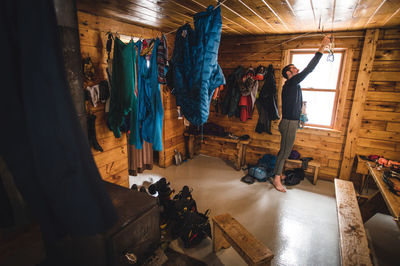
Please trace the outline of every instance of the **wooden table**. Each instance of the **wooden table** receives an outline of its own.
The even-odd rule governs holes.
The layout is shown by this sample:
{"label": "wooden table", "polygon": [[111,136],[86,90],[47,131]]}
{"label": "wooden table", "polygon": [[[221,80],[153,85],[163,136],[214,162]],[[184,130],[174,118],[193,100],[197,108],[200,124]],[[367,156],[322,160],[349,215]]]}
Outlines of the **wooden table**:
{"label": "wooden table", "polygon": [[400,213],[400,196],[397,196],[391,192],[389,190],[387,186],[384,182],[382,177],[384,170],[384,169],[379,170],[375,167],[373,167],[367,162],[366,162],[369,172],[373,178],[379,190],[380,191],[391,214],[395,219],[396,222],[399,223]]}

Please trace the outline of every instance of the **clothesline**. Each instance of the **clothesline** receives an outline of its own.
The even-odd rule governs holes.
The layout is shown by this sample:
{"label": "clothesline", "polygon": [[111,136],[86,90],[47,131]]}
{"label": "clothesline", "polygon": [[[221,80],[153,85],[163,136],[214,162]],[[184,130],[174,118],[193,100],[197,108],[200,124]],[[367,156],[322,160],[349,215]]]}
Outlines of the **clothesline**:
{"label": "clothesline", "polygon": [[[227,0],[226,0],[222,1],[222,2],[217,4],[214,8],[213,10],[214,10],[220,6],[220,5],[224,4]],[[167,35],[175,32],[180,28],[173,30],[164,34],[165,35]]]}

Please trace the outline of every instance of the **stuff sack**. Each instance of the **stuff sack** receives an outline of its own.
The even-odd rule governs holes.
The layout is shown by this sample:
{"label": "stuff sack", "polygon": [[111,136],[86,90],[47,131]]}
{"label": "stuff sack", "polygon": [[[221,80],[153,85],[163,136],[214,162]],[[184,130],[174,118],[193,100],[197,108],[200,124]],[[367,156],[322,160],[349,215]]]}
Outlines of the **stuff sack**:
{"label": "stuff sack", "polygon": [[294,168],[296,169],[286,170],[285,173],[285,177],[286,175],[285,181],[285,185],[290,186],[296,185],[300,183],[303,179],[304,181],[305,174],[304,170],[301,168]]}
{"label": "stuff sack", "polygon": [[248,175],[249,175],[253,177],[258,181],[263,182],[265,182],[269,176],[268,175],[267,168],[266,168],[262,166],[251,166],[248,171]]}
{"label": "stuff sack", "polygon": [[257,165],[249,167],[248,174],[256,179],[260,182],[266,182],[269,177],[273,176],[273,170],[275,166],[276,162],[276,156],[270,154],[266,154],[261,158],[260,158]]}

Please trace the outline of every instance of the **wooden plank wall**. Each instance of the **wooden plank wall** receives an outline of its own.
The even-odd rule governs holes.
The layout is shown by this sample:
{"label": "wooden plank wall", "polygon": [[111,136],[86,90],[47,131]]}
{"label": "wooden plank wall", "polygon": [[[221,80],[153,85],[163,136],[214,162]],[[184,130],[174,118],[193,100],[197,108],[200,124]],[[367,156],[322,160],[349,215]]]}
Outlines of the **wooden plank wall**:
{"label": "wooden plank wall", "polygon": [[[95,67],[95,78],[90,82],[85,82],[85,86],[91,86],[97,84],[101,81],[106,79],[107,54],[106,51],[107,32],[110,31],[114,33],[117,32],[124,35],[148,38],[159,36],[160,32],[125,23],[109,18],[97,16],[84,12],[78,11],[78,18],[80,39],[81,51],[83,59],[90,56]],[[102,178],[110,182],[116,183],[127,187],[129,186],[127,143],[125,134],[120,139],[116,139],[113,134],[108,128],[105,122],[104,104],[100,104],[96,108],[89,104],[91,110],[96,116],[96,126],[97,140],[104,150],[103,152],[96,151],[92,149],[93,156]]]}
{"label": "wooden plank wall", "polygon": [[[399,81],[397,80],[400,76],[399,70],[400,50],[400,33],[398,29],[389,29],[380,31],[372,78],[359,138],[357,152],[366,155],[380,153],[394,159],[399,159],[399,133],[400,129],[399,102]],[[346,92],[344,110],[340,110],[343,115],[339,120],[338,130],[332,131],[313,129],[304,129],[298,131],[294,149],[298,150],[303,157],[312,157],[321,164],[320,177],[330,180],[338,176],[353,97],[362,49],[364,31],[356,31],[352,32],[338,32],[335,36],[343,36],[336,39],[336,47],[352,49],[354,50],[351,66],[350,80],[347,88],[343,88]],[[299,35],[277,35],[273,36],[242,37],[232,36],[222,37],[219,53],[219,62],[226,77],[239,65],[256,68],[260,64],[266,66],[273,64],[280,96],[281,70],[286,49],[305,48],[316,48],[320,45],[321,36],[300,38],[281,45],[281,43]],[[223,126],[229,131],[237,135],[249,134],[253,141],[247,146],[246,162],[255,163],[265,153],[277,154],[279,149],[280,137],[278,129],[278,122],[273,122],[272,135],[264,133],[260,135],[254,131],[258,118],[257,110],[254,111],[252,120],[241,122],[238,118],[223,116],[215,112],[212,106],[209,121]],[[222,150],[220,143],[209,142],[203,146],[201,152],[209,155],[228,158],[231,152]]]}
{"label": "wooden plank wall", "polygon": [[381,30],[378,41],[373,69],[368,91],[367,98],[362,118],[362,123],[357,142],[357,153],[364,155],[377,154],[392,159],[400,160],[400,29]]}

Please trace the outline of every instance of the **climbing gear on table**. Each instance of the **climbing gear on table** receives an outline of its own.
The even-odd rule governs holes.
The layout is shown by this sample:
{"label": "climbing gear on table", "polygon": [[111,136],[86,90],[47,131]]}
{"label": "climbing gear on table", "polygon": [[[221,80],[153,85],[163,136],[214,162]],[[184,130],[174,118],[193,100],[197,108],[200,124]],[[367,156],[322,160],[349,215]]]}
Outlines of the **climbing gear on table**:
{"label": "climbing gear on table", "polygon": [[383,180],[387,185],[390,191],[394,194],[398,196],[400,196],[400,174],[398,174],[395,172],[389,170],[385,170],[387,171],[384,171],[382,176]]}

